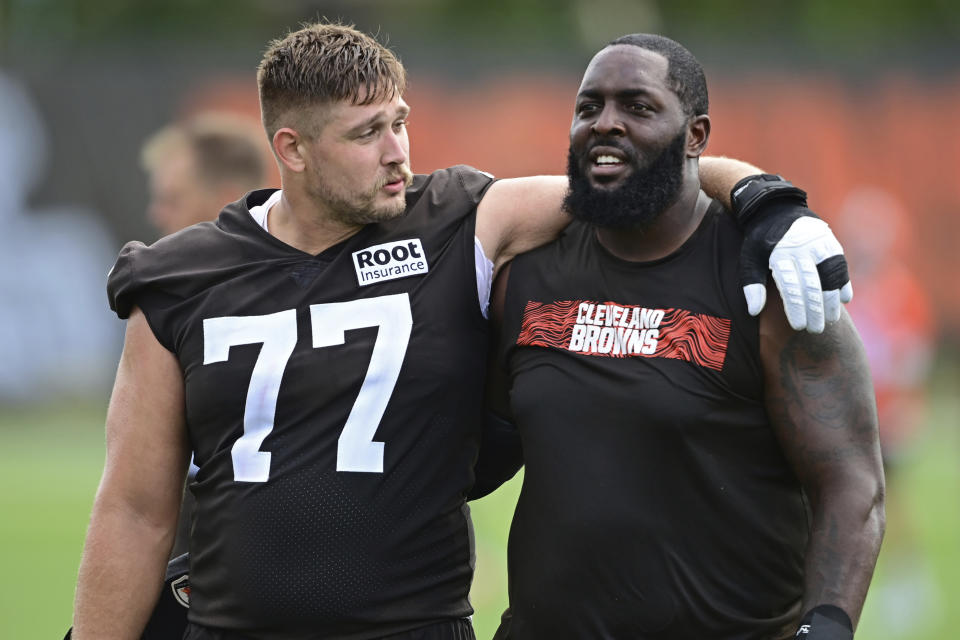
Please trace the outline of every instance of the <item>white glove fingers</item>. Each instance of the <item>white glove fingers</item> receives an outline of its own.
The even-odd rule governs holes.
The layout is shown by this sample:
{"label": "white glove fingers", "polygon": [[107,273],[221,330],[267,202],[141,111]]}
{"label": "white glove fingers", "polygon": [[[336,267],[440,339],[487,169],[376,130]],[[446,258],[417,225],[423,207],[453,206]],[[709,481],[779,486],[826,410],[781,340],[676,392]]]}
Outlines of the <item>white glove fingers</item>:
{"label": "white glove fingers", "polygon": [[806,310],[806,330],[812,333],[822,333],[825,326],[825,316],[824,299],[819,274],[814,260],[807,255],[797,257],[797,262],[803,281],[804,302]]}
{"label": "white glove fingers", "polygon": [[851,302],[853,298],[853,289],[852,284],[849,280],[840,290],[839,295],[840,301],[845,304]]}
{"label": "white glove fingers", "polygon": [[744,293],[747,303],[748,311],[751,316],[756,316],[761,312],[765,305],[766,301],[766,286],[760,283],[753,283],[743,287]]}
{"label": "white glove fingers", "polygon": [[795,330],[801,330],[807,327],[806,305],[800,269],[788,251],[779,251],[775,248],[770,257],[770,266],[773,278],[783,301],[784,312],[791,327]]}
{"label": "white glove fingers", "polygon": [[831,323],[836,321],[840,318],[842,306],[840,291],[836,290],[823,291],[823,299],[824,315],[826,322]]}

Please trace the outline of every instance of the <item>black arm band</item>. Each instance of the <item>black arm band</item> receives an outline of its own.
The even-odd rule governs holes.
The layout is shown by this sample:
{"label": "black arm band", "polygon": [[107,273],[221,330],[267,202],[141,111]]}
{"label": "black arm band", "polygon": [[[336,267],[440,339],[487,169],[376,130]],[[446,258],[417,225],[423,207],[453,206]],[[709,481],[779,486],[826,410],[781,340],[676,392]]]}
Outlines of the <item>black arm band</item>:
{"label": "black arm band", "polygon": [[804,616],[795,637],[799,640],[853,640],[853,626],[850,618],[844,610],[834,605],[823,604],[813,608]]}
{"label": "black arm band", "polygon": [[736,184],[731,192],[731,199],[734,216],[741,227],[751,219],[760,209],[762,205],[773,200],[784,199],[792,200],[801,206],[807,206],[806,192],[778,175],[770,174],[757,174],[743,179]]}

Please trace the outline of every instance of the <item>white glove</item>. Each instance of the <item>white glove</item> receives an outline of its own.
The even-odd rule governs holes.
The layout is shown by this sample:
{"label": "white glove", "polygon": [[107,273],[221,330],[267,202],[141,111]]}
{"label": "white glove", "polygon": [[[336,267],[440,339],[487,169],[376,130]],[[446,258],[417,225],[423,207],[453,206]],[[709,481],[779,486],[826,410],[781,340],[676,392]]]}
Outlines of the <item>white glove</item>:
{"label": "white glove", "polygon": [[[839,320],[842,304],[852,301],[853,293],[842,248],[826,222],[816,217],[804,216],[795,220],[773,247],[768,263],[777,287],[781,295],[787,320],[794,330],[806,330],[812,333],[822,333],[826,323]],[[763,283],[754,282],[743,287],[750,315],[757,316],[766,303],[766,289]]]}

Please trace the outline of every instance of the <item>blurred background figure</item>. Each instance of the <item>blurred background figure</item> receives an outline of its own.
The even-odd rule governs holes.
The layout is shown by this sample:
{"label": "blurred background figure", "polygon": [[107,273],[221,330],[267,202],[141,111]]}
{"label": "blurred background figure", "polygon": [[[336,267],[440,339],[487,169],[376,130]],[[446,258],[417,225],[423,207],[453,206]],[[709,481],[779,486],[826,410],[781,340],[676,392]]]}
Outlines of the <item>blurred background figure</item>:
{"label": "blurred background figure", "polygon": [[149,195],[148,216],[152,224],[165,235],[199,222],[215,219],[224,205],[237,199],[250,190],[266,187],[268,153],[262,130],[258,122],[227,112],[203,112],[186,120],[166,126],[149,137],[142,148],[141,161],[149,180]]}
{"label": "blurred background figure", "polygon": [[45,126],[25,89],[14,79],[0,72],[0,192],[5,200],[0,210],[0,381],[0,404],[33,402],[61,395],[77,396],[107,390],[118,351],[121,325],[106,310],[104,282],[115,252],[109,231],[99,216],[76,206],[62,205],[34,209],[27,203],[32,191],[45,181],[48,142]]}
{"label": "blurred background figure", "polygon": [[[234,113],[210,111],[199,113],[181,122],[174,122],[151,135],[141,148],[141,163],[148,176],[149,190],[148,219],[164,236],[196,223],[215,219],[225,204],[236,200],[249,191],[267,186],[268,149],[260,123]],[[185,490],[176,537],[171,553],[171,559],[187,552],[194,500],[192,492]],[[192,481],[199,469],[191,462],[187,483]]]}
{"label": "blurred background figure", "polygon": [[915,637],[919,625],[934,626],[941,615],[941,604],[931,568],[918,547],[912,508],[900,476],[915,449],[927,418],[928,382],[932,370],[936,330],[930,298],[910,266],[917,248],[911,218],[899,200],[881,187],[860,186],[849,193],[838,213],[837,232],[844,240],[855,288],[854,301],[847,306],[865,345],[876,394],[882,451],[887,482],[887,529],[881,558],[886,570],[885,579],[875,584],[873,595],[888,638]]}
{"label": "blurred background figure", "polygon": [[902,204],[887,191],[876,187],[859,187],[849,194],[838,213],[838,233],[844,240],[850,259],[850,269],[856,280],[855,300],[848,308],[864,340],[876,391],[883,452],[889,473],[895,474],[898,459],[908,454],[910,445],[925,420],[927,379],[931,370],[936,331],[929,297],[918,278],[909,267],[916,249],[911,220]]}

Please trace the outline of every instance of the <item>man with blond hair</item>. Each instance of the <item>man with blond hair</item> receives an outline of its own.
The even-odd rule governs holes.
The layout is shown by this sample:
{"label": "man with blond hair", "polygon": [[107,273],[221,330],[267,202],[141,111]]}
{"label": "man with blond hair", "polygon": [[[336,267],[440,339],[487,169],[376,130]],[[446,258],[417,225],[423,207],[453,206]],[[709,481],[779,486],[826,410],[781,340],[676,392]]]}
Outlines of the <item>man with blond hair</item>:
{"label": "man with blond hair", "polygon": [[265,186],[267,178],[266,154],[260,133],[253,122],[238,115],[220,112],[202,112],[184,121],[170,124],[151,135],[141,149],[141,163],[148,176],[150,200],[147,213],[152,224],[165,235],[197,223],[212,220],[222,207],[242,193]]}
{"label": "man with blond hair", "polygon": [[[75,640],[138,637],[160,590],[190,449],[200,469],[191,488],[196,500],[190,563],[189,639],[473,639],[468,596],[473,566],[468,496],[481,432],[482,392],[488,335],[485,317],[492,277],[509,259],[554,237],[569,221],[560,211],[567,184],[565,176],[499,180],[463,165],[415,176],[410,172],[405,70],[393,53],[362,32],[335,24],[313,24],[270,44],[257,72],[263,121],[280,169],[282,190],[255,190],[224,209],[215,223],[202,223],[153,244],[130,243],[123,249],[107,283],[112,307],[129,324],[107,420],[107,461],[95,502],[79,576],[75,614]],[[800,299],[801,325],[817,330],[839,311],[840,293],[822,298],[819,282],[802,283],[787,294]],[[790,239],[787,257],[803,267],[840,252],[825,224],[816,234]],[[719,198],[756,169],[734,162],[717,161],[703,168],[704,180]],[[790,226],[791,210],[775,239],[757,237],[767,250]]]}

